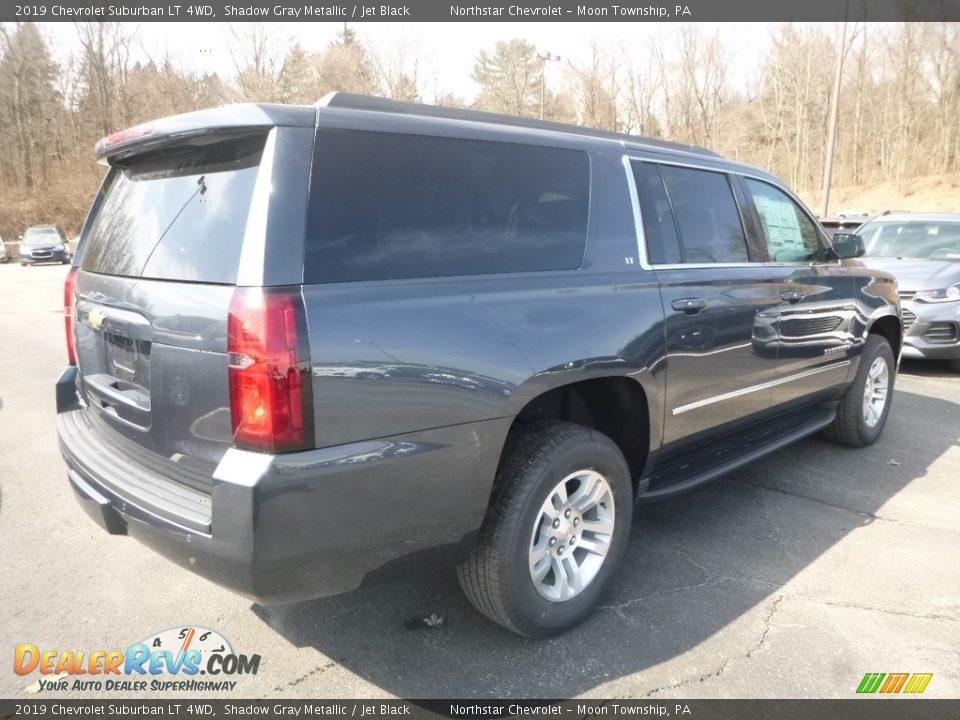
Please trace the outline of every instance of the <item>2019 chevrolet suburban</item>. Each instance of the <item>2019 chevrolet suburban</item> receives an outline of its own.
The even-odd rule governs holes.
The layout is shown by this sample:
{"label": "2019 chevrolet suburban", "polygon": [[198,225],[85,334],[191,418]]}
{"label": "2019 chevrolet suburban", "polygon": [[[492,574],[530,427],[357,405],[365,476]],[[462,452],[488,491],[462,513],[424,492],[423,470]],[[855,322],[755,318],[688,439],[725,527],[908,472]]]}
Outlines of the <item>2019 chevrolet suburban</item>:
{"label": "2019 chevrolet suburban", "polygon": [[463,589],[479,611],[517,633],[537,637],[561,631],[586,618],[623,558],[635,503],[686,491],[819,430],[847,445],[864,446],[877,439],[887,418],[902,341],[897,291],[891,276],[862,268],[858,238],[833,246],[805,207],[773,176],[699,148],[523,119],[334,94],[313,106],[239,105],[167,118],[107,137],[96,148],[108,171],[86,221],[64,298],[69,365],[57,384],[57,430],[71,485],[88,513],[110,533],[132,535],[184,567],[266,604],[350,591],[437,549],[454,553]]}

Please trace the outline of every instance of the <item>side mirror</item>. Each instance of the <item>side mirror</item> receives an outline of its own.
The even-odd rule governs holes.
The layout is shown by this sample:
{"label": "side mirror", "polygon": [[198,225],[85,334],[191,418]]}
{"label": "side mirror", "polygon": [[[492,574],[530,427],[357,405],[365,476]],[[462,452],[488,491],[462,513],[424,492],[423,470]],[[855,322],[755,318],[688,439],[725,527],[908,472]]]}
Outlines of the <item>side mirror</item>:
{"label": "side mirror", "polygon": [[862,237],[857,234],[851,233],[835,233],[832,239],[832,243],[834,251],[838,259],[844,259],[862,257],[865,253],[865,249]]}

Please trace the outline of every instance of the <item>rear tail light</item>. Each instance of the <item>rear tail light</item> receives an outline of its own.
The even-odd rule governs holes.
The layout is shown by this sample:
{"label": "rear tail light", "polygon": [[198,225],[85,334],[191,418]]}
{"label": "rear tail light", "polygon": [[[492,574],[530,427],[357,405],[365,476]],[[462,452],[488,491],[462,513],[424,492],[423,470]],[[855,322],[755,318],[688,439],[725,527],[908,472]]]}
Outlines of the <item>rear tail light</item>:
{"label": "rear tail light", "polygon": [[66,278],[64,286],[64,323],[66,339],[66,345],[69,365],[77,365],[74,324],[75,289],[77,268],[73,266],[69,271]]}
{"label": "rear tail light", "polygon": [[237,288],[231,300],[228,318],[229,381],[234,442],[237,446],[272,452],[284,452],[313,448],[312,399],[310,366],[303,301],[299,291],[282,288]]}

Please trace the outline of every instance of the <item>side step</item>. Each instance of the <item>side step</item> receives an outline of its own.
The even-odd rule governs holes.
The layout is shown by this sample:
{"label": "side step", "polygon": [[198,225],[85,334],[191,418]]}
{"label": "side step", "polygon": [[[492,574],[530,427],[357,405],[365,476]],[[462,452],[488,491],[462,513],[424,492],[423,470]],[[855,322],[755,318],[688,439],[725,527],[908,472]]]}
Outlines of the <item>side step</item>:
{"label": "side step", "polygon": [[660,499],[684,492],[700,485],[719,478],[772,452],[817,432],[827,426],[834,420],[835,410],[831,408],[815,407],[801,412],[785,415],[752,429],[724,438],[671,459],[661,466],[656,467],[647,484],[648,489],[638,500]]}

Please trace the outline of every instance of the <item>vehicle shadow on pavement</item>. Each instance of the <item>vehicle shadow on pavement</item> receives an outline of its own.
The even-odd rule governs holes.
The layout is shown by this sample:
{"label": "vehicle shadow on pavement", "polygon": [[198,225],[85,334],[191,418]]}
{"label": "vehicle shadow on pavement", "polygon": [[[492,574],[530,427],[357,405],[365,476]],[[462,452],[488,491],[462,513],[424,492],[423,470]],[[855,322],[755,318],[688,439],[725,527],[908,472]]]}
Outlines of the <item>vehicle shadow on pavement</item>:
{"label": "vehicle shadow on pavement", "polygon": [[[405,698],[562,697],[585,693],[621,677],[642,672],[705,643],[743,615],[755,612],[747,640],[762,643],[781,588],[853,531],[873,523],[883,505],[915,479],[923,477],[932,463],[957,441],[960,403],[898,390],[887,428],[877,445],[862,450],[840,447],[815,436],[688,495],[637,508],[628,555],[601,608],[586,622],[563,636],[540,642],[522,639],[485,620],[464,600],[452,568],[438,567],[433,573],[360,589],[346,595],[277,608],[252,607],[262,620],[296,647],[313,646],[332,661],[388,692]],[[709,660],[719,664],[738,650],[716,640]],[[716,669],[701,657],[689,661],[692,677]],[[443,621],[431,626],[418,620],[434,614]],[[290,686],[308,680],[294,677]]]}

